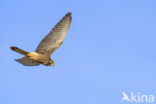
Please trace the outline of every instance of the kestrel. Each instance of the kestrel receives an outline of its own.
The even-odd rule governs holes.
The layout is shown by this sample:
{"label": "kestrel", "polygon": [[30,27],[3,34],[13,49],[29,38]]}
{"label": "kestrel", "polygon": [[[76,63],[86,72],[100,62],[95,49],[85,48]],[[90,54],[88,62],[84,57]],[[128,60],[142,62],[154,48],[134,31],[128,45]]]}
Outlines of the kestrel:
{"label": "kestrel", "polygon": [[54,66],[55,63],[54,62],[50,57],[53,52],[62,44],[65,38],[67,33],[70,26],[72,17],[71,18],[71,13],[67,13],[56,25],[49,33],[40,43],[35,51],[31,53],[32,52],[28,52],[21,49],[17,47],[11,46],[10,49],[19,53],[26,56],[23,56],[25,57],[18,59],[14,59],[18,62],[26,66],[36,66],[42,64],[46,65],[47,66]]}

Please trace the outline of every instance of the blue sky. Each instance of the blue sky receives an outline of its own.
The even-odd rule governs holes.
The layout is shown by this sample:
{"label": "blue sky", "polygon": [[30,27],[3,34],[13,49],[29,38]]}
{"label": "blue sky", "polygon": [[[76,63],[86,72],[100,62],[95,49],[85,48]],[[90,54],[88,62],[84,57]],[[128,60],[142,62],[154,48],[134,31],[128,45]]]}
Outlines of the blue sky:
{"label": "blue sky", "polygon": [[[3,104],[116,104],[121,104],[122,92],[130,93],[132,92],[144,94],[151,94],[156,95],[156,85],[155,81],[156,77],[156,8],[156,0],[76,0],[78,1],[70,0],[17,0],[1,0],[0,3],[0,29],[1,62],[0,75],[0,103]],[[55,67],[47,67],[42,65],[34,67],[26,67],[14,61],[14,60],[23,56],[8,49],[11,46],[16,46],[27,51],[33,52],[41,40],[55,25],[68,11],[72,12],[72,23],[66,39],[59,49],[55,51],[51,57],[55,62]]]}

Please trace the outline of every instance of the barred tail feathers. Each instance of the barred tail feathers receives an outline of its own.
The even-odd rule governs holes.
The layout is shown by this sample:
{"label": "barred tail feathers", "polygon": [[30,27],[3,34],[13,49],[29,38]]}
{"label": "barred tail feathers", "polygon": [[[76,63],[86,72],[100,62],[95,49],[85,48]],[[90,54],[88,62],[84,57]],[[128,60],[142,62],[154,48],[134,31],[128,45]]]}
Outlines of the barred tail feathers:
{"label": "barred tail feathers", "polygon": [[28,52],[23,50],[17,47],[11,46],[10,49],[19,53],[23,55],[26,55],[30,53]]}

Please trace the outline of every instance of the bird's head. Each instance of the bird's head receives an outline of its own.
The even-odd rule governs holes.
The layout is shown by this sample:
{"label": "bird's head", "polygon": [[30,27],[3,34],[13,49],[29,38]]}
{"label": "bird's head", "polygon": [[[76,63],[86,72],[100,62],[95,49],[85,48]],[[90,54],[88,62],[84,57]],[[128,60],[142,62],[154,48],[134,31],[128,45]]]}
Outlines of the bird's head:
{"label": "bird's head", "polygon": [[51,59],[50,58],[48,65],[50,66],[54,66],[55,64],[55,62]]}

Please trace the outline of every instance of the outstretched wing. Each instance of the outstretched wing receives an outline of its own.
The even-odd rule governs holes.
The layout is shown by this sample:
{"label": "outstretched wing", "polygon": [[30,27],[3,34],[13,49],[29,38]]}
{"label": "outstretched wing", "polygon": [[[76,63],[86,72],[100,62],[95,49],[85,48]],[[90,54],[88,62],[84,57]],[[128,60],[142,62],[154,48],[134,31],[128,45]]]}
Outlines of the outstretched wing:
{"label": "outstretched wing", "polygon": [[40,65],[40,63],[33,60],[28,57],[22,57],[24,58],[16,59],[14,60],[26,66],[35,66]]}
{"label": "outstretched wing", "polygon": [[67,13],[60,21],[50,32],[40,43],[36,50],[35,51],[39,53],[46,54],[44,55],[49,55],[49,56],[60,46],[64,39],[67,33],[71,23],[71,13]]}

